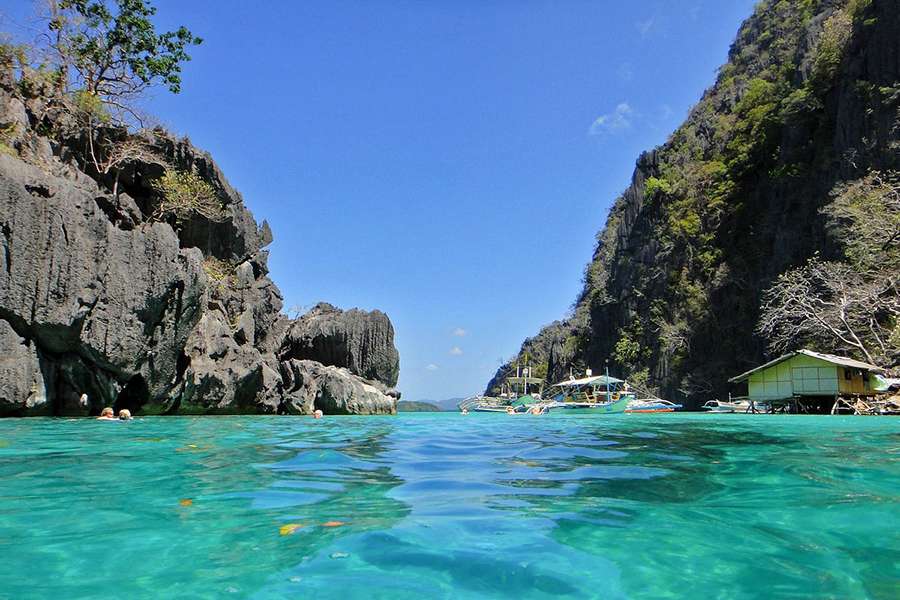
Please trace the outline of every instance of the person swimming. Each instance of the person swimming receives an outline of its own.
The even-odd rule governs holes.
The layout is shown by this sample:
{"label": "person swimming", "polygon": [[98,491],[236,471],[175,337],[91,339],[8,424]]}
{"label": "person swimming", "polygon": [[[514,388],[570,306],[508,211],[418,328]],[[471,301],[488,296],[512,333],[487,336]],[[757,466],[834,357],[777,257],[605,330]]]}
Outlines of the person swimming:
{"label": "person swimming", "polygon": [[113,409],[110,407],[106,407],[102,409],[100,414],[97,418],[97,420],[116,420]]}
{"label": "person swimming", "polygon": [[323,418],[324,414],[322,410],[320,409],[316,409],[312,415],[314,419],[319,419]]}
{"label": "person swimming", "polygon": [[118,419],[121,420],[131,420],[132,416],[129,410],[127,409],[121,409],[118,414]]}

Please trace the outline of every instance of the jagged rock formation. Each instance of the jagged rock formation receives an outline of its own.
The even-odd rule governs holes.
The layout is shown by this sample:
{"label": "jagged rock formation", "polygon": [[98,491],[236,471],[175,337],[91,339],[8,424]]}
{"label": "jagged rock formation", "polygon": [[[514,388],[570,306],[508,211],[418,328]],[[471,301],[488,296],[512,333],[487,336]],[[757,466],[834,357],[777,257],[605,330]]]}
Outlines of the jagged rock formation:
{"label": "jagged rock formation", "polygon": [[[86,132],[47,102],[40,87],[21,85],[7,65],[0,74],[0,361],[0,416],[97,414],[104,405],[147,413],[310,413],[317,407],[328,413],[395,413],[398,394],[390,388],[396,384],[399,364],[391,323],[383,313],[345,312],[323,304],[294,323],[281,313],[282,297],[268,276],[266,247],[273,237],[266,222],[260,227],[209,155],[160,131],[142,134],[142,142],[166,161],[130,160],[114,173],[98,173],[84,156]],[[156,218],[157,192],[153,183],[167,168],[192,173],[211,186],[221,204],[222,218],[212,219],[195,213],[179,220]]]}
{"label": "jagged rock formation", "polygon": [[399,374],[399,356],[393,344],[394,330],[388,317],[379,311],[365,312],[355,309],[344,312],[326,303],[320,303],[307,313],[293,322],[289,327],[279,354],[282,359],[307,359],[346,368],[358,376],[383,382],[391,386],[396,385]]}
{"label": "jagged rock formation", "polygon": [[[728,393],[727,378],[765,360],[765,342],[755,334],[762,292],[780,274],[819,253],[824,258],[841,259],[844,243],[827,227],[821,211],[841,184],[859,179],[871,170],[889,171],[900,168],[900,4],[893,0],[814,0],[809,2],[762,1],[740,30],[716,82],[666,144],[639,157],[631,184],[612,207],[586,274],[584,288],[569,319],[546,328],[524,345],[517,359],[523,362],[526,354],[555,381],[571,368],[600,370],[607,358],[614,374],[627,376],[689,406]],[[513,368],[509,363],[498,371],[488,392]]]}

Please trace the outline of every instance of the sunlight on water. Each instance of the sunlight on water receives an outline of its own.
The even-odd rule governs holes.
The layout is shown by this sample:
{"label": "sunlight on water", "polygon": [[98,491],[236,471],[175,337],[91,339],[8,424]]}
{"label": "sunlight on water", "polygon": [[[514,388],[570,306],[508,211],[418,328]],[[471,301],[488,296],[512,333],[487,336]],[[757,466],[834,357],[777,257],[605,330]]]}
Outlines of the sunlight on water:
{"label": "sunlight on water", "polygon": [[297,417],[144,418],[129,423],[41,419],[0,421],[0,597],[116,597],[397,598],[411,597],[793,598],[897,598],[900,568],[900,421],[890,418],[661,415],[514,417],[499,415],[414,414],[395,417],[329,417],[321,421]]}

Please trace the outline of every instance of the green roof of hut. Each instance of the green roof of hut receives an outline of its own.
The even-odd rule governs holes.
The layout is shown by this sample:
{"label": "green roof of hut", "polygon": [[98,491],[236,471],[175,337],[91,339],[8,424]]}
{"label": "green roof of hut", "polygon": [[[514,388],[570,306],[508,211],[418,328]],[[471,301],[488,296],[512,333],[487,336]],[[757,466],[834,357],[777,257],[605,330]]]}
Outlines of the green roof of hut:
{"label": "green roof of hut", "polygon": [[839,366],[848,367],[876,373],[885,372],[881,367],[846,357],[816,352],[804,349],[793,352],[789,353],[775,359],[739,375],[731,378],[727,381],[734,383],[740,382],[746,380],[754,373],[769,368],[799,355],[803,355],[830,363]]}

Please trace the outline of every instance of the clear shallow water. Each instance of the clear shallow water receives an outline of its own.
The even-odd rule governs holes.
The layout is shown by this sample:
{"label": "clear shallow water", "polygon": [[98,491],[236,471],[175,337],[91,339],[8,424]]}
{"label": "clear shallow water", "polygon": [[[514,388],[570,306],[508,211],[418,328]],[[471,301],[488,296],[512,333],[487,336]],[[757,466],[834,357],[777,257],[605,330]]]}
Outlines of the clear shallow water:
{"label": "clear shallow water", "polygon": [[418,414],[395,417],[329,417],[321,421],[297,417],[142,418],[129,423],[44,419],[0,420],[0,598],[144,597],[359,598],[451,597],[746,598],[896,598],[900,593],[900,420],[887,418],[712,415],[639,415],[536,417],[495,415]]}

